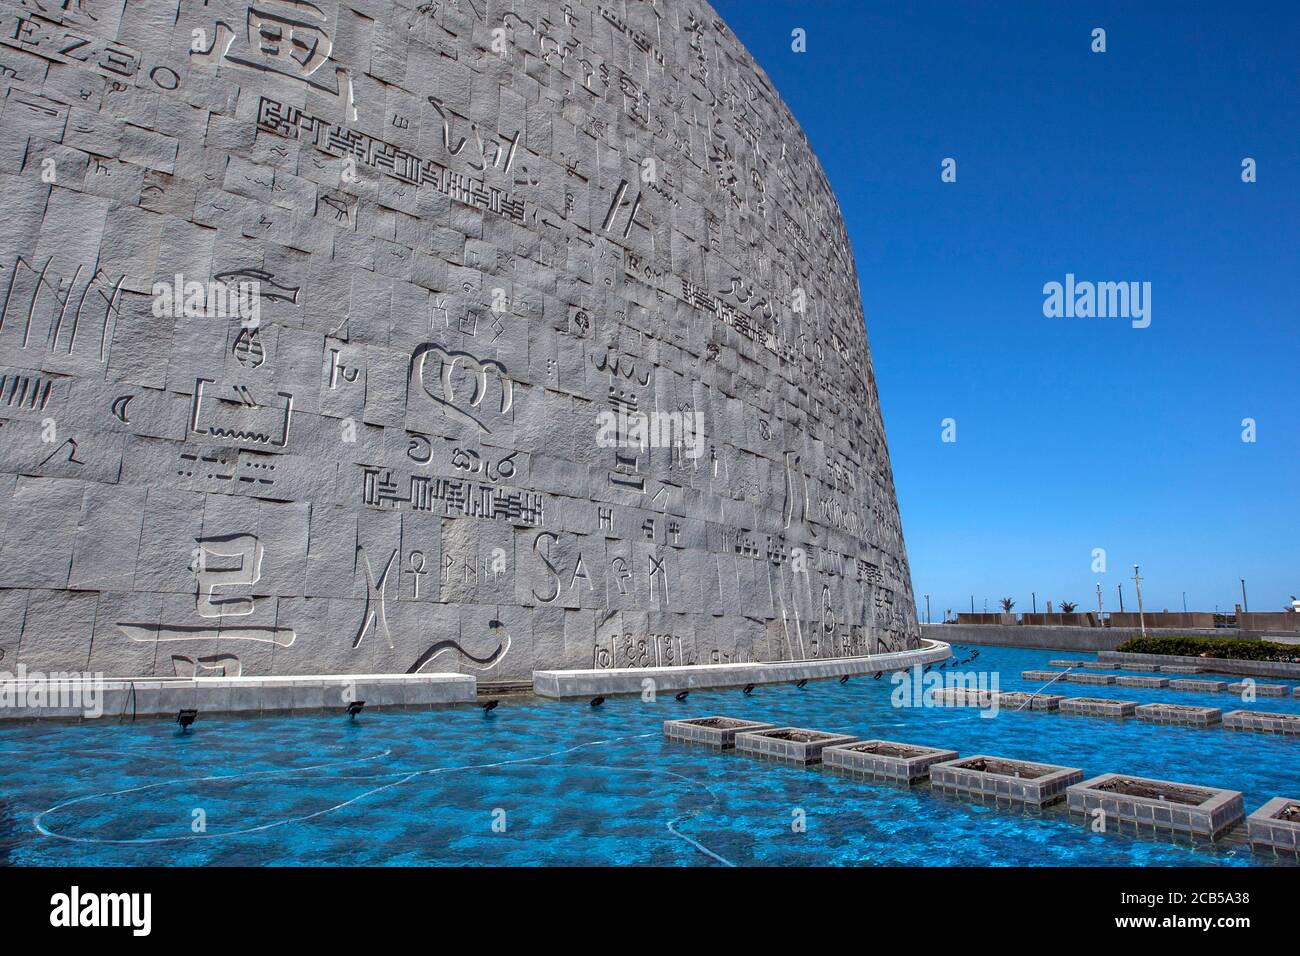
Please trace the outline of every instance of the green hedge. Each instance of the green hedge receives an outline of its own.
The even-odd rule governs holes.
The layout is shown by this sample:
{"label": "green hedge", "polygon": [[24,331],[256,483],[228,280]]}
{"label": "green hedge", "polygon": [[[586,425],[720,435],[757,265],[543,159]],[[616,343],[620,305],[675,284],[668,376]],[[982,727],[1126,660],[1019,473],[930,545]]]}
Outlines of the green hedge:
{"label": "green hedge", "polygon": [[1121,652],[1219,658],[1224,659],[1300,663],[1300,645],[1291,645],[1255,640],[1228,640],[1194,637],[1149,637],[1131,639],[1119,645],[1117,650]]}

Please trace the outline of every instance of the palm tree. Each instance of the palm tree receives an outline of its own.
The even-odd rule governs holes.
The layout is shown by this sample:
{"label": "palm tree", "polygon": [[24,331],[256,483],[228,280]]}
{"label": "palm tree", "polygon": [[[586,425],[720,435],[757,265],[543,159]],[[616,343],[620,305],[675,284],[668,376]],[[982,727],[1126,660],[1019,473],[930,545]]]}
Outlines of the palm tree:
{"label": "palm tree", "polygon": [[1005,597],[1000,600],[1000,603],[1004,613],[1010,613],[1015,605],[1015,601],[1009,597]]}
{"label": "palm tree", "polygon": [[1076,602],[1062,601],[1060,603],[1060,612],[1064,614],[1073,614],[1077,606]]}

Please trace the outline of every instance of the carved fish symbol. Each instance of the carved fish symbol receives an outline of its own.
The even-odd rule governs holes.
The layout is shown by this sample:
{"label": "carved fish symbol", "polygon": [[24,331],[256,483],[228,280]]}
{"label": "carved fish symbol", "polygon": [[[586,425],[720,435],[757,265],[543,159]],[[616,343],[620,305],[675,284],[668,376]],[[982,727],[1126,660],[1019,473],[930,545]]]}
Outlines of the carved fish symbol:
{"label": "carved fish symbol", "polygon": [[261,269],[248,268],[224,272],[214,276],[214,280],[229,285],[243,283],[258,283],[260,296],[271,301],[288,301],[297,306],[301,289],[276,282],[273,274]]}

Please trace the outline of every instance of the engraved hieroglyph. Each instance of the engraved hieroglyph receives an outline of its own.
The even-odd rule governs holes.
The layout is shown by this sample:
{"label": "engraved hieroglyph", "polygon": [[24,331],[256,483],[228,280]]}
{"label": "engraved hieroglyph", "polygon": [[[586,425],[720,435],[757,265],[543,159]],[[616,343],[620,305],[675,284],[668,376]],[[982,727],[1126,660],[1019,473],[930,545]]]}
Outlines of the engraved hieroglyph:
{"label": "engraved hieroglyph", "polygon": [[[398,673],[459,669],[493,680],[527,679],[534,668],[638,667],[854,656],[918,646],[919,632],[852,253],[833,193],[801,130],[765,75],[711,7],[695,0],[570,1],[424,0],[0,0],[0,585],[0,650],[6,665],[142,676]],[[252,316],[219,307],[247,287],[257,292]]]}

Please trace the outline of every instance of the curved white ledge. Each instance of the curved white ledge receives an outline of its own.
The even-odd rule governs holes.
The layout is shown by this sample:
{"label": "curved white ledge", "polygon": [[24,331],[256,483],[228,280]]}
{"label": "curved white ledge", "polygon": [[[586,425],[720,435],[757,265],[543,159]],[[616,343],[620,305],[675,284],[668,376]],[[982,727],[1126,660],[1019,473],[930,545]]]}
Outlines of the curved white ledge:
{"label": "curved white ledge", "polygon": [[641,694],[646,679],[653,680],[656,692],[790,682],[802,679],[815,680],[902,670],[951,658],[950,644],[922,638],[921,648],[861,657],[663,667],[568,670],[538,670],[533,673],[534,692],[540,696],[552,698],[588,697],[622,694]]}

